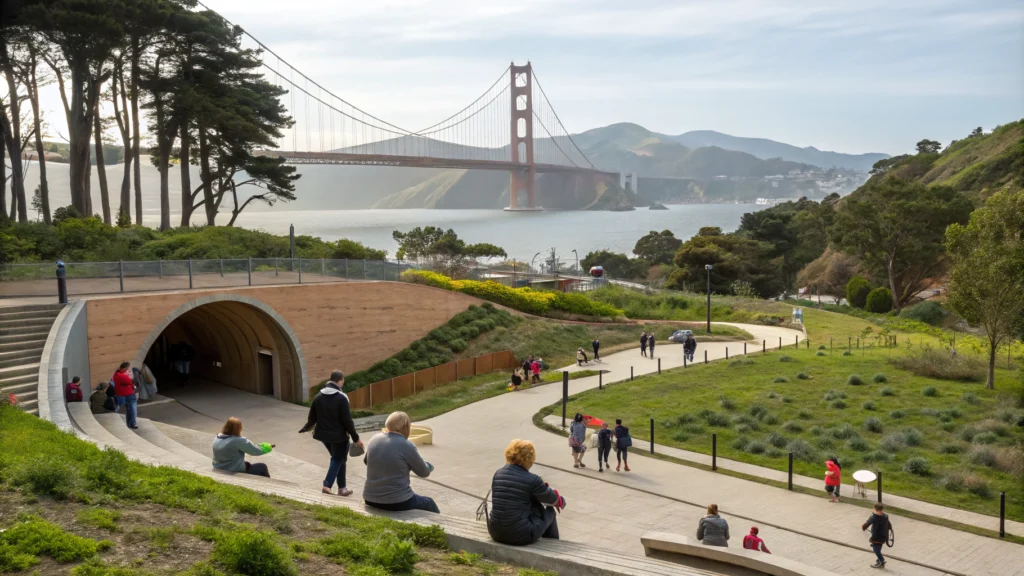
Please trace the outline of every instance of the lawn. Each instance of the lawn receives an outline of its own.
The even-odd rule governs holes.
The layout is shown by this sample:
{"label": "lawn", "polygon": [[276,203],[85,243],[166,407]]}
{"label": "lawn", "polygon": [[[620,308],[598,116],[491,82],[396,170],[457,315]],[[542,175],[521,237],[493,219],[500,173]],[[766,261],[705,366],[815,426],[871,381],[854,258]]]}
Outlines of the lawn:
{"label": "lawn", "polygon": [[[849,484],[852,471],[863,468],[883,470],[887,492],[991,515],[998,515],[998,492],[1007,491],[1007,517],[1024,521],[1024,384],[1018,371],[998,370],[995,390],[986,390],[980,381],[965,382],[923,377],[898,367],[895,362],[924,353],[904,344],[894,348],[863,348],[845,356],[841,350],[792,349],[651,375],[570,397],[568,413],[581,412],[607,420],[621,417],[640,440],[648,439],[649,419],[654,418],[658,443],[710,454],[712,432],[718,435],[718,454],[724,457],[782,470],[786,468],[787,452],[794,452],[796,474],[823,478],[825,457],[839,456]],[[833,328],[840,332],[859,319],[847,317]],[[972,379],[979,377],[979,361],[968,359]],[[930,370],[926,355],[914,370]],[[821,320],[809,313],[807,319],[809,330]]]}
{"label": "lawn", "polygon": [[[672,291],[662,291],[655,294],[647,294],[614,285],[608,285],[597,290],[584,293],[593,300],[614,306],[624,311],[626,316],[632,319],[699,321],[706,320],[707,308],[705,295]],[[712,294],[711,311],[712,321],[722,321],[744,323],[773,323],[773,319],[787,320],[792,314],[792,306],[774,301],[717,295]]]}
{"label": "lawn", "polygon": [[490,562],[476,555],[447,551],[444,530],[359,514],[348,509],[308,505],[235,487],[177,469],[150,466],[127,460],[121,452],[100,449],[61,431],[49,423],[5,405],[0,405],[0,556],[0,573],[67,574],[74,576],[147,576],[161,574],[188,576],[222,576],[229,573],[256,576],[334,575],[379,576],[410,574],[472,576],[482,575],[543,576],[538,572]]}

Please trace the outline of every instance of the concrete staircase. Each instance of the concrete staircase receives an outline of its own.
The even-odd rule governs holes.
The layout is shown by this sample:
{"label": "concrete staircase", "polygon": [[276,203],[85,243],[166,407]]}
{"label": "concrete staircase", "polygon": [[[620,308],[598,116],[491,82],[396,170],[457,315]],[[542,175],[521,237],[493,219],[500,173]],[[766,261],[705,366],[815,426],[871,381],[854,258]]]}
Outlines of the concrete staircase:
{"label": "concrete staircase", "polygon": [[38,399],[37,392],[39,364],[46,340],[53,323],[63,306],[59,304],[0,307],[0,394],[6,395],[13,394],[21,408],[30,413],[38,415]]}

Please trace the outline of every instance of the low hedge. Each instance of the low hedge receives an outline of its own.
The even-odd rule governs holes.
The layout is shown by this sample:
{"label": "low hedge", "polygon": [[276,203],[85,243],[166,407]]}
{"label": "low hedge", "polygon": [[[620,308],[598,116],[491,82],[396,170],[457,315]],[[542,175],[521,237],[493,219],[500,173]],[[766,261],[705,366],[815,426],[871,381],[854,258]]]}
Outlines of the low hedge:
{"label": "low hedge", "polygon": [[614,318],[623,315],[623,311],[610,305],[592,300],[581,294],[533,290],[529,288],[511,288],[492,281],[455,280],[434,272],[418,270],[409,270],[402,273],[401,280],[409,282],[422,284],[466,294],[523,312],[538,315],[553,311],[589,316]]}

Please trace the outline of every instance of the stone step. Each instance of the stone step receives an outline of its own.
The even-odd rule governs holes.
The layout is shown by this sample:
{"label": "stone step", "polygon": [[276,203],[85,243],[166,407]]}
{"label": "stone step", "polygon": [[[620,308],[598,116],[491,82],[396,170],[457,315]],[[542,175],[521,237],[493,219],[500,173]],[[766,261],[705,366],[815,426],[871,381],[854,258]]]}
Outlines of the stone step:
{"label": "stone step", "polygon": [[0,385],[0,393],[7,394],[15,394],[16,397],[21,398],[23,394],[32,393],[36,393],[37,387],[35,380],[33,380],[25,383],[7,386]]}
{"label": "stone step", "polygon": [[6,367],[0,368],[0,383],[7,379],[22,376],[31,375],[34,377],[38,377],[39,365],[38,359],[35,363],[27,364],[23,364],[13,367]]}
{"label": "stone step", "polygon": [[213,461],[211,457],[199,453],[169,438],[155,426],[151,420],[144,418],[137,418],[138,430],[134,430],[135,434],[152,444],[187,461],[197,465],[211,465]]}
{"label": "stone step", "polygon": [[27,305],[5,306],[0,306],[0,315],[23,313],[37,313],[41,314],[52,313],[54,317],[64,308],[64,304],[55,303],[53,304],[41,304]]}
{"label": "stone step", "polygon": [[22,327],[40,327],[40,329],[45,329],[53,324],[55,317],[38,317],[18,319],[5,319],[0,316],[0,329]]}
{"label": "stone step", "polygon": [[0,377],[0,389],[4,389],[17,386],[29,385],[34,388],[37,384],[38,376],[38,372],[34,372],[32,373],[9,377]]}
{"label": "stone step", "polygon": [[38,325],[22,326],[17,325],[9,326],[0,326],[0,337],[7,336],[16,336],[23,340],[27,339],[26,336],[30,336],[38,334],[48,334],[53,322]]}
{"label": "stone step", "polygon": [[16,334],[0,334],[0,345],[11,343],[21,343],[29,341],[36,341],[41,340],[45,341],[49,334],[49,328],[39,331],[32,331]]}
{"label": "stone step", "polygon": [[17,341],[0,343],[0,353],[4,353],[25,350],[30,350],[37,351],[40,356],[45,346],[46,338],[34,340],[21,340]]}
{"label": "stone step", "polygon": [[32,413],[38,416],[38,399],[33,397],[34,398],[23,400],[20,397],[18,400],[18,406],[24,411]]}
{"label": "stone step", "polygon": [[41,356],[41,351],[24,350],[9,352],[0,352],[0,368],[8,368],[30,363],[38,363]]}
{"label": "stone step", "polygon": [[7,321],[12,320],[44,318],[52,320],[56,318],[59,314],[59,310],[51,311],[32,311],[10,312],[6,311],[7,308],[0,307],[0,321]]}

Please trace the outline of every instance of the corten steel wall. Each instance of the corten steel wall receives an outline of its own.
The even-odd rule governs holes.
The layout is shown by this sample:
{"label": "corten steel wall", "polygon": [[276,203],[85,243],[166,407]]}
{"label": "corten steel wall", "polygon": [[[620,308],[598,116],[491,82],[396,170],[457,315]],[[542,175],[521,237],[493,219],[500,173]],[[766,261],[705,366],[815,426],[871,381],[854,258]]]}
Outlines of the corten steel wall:
{"label": "corten steel wall", "polygon": [[356,409],[366,409],[424,391],[456,380],[456,372],[458,368],[458,379],[466,378],[496,370],[517,367],[518,364],[511,351],[500,351],[482,355],[477,357],[458,360],[426,369],[370,384],[348,394],[351,408]]}
{"label": "corten steel wall", "polygon": [[367,368],[375,362],[388,358],[473,304],[482,303],[478,299],[457,293],[414,284],[397,282],[362,282],[205,290],[98,298],[87,300],[90,369],[93,381],[107,380],[121,361],[145,358],[144,344],[155,339],[161,326],[166,324],[169,316],[191,301],[223,294],[255,299],[271,309],[286,322],[297,338],[302,362],[307,369],[306,382],[308,387],[316,385],[328,377],[333,368],[351,372]]}

